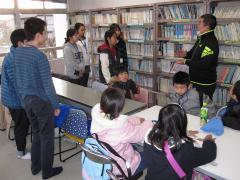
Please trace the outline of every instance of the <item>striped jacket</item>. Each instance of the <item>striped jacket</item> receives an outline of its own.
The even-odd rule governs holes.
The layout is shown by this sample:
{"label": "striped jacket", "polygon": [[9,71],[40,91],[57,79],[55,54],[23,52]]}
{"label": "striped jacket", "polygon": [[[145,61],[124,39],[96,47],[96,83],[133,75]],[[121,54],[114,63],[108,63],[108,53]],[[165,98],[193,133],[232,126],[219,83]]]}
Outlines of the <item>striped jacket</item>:
{"label": "striped jacket", "polygon": [[58,108],[59,107],[57,97],[53,83],[50,68],[50,66],[47,58],[41,51],[34,47],[22,47],[15,50],[14,63],[15,68],[14,71],[16,79],[16,88],[20,96],[21,101],[24,105],[23,101],[26,96],[29,95],[33,95],[37,96],[43,100],[48,101],[49,101],[54,109]]}
{"label": "striped jacket", "polygon": [[11,47],[10,51],[5,57],[2,64],[1,81],[1,97],[3,105],[4,105],[7,107],[15,109],[20,109],[21,107],[21,103],[17,93],[15,89],[14,73],[14,69],[13,56],[15,49],[14,47]]}

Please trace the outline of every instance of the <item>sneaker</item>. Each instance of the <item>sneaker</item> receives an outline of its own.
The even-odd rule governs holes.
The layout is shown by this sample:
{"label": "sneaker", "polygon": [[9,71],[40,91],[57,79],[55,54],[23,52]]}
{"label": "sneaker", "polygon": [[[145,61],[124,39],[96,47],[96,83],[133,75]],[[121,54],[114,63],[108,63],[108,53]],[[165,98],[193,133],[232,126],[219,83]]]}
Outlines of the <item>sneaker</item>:
{"label": "sneaker", "polygon": [[19,159],[26,160],[30,160],[31,158],[31,153],[29,152],[25,153],[24,155],[22,154],[18,154],[17,157]]}

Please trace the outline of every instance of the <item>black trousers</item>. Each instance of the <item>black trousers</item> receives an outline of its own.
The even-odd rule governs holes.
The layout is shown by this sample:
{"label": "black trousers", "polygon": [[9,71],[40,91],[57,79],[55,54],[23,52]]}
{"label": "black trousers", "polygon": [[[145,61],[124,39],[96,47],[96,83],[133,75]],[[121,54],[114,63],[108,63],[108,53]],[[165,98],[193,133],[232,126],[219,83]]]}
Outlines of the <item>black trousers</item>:
{"label": "black trousers", "polygon": [[42,176],[48,176],[52,174],[52,169],[54,157],[54,127],[55,129],[54,122],[54,111],[50,102],[46,101],[43,100],[36,96],[26,96],[24,100],[25,104],[25,109],[27,113],[29,119],[31,123],[33,135],[33,139],[31,151],[31,169],[33,174],[35,174],[41,170],[42,170]]}
{"label": "black trousers", "polygon": [[213,96],[214,93],[216,88],[216,84],[211,85],[207,86],[200,85],[198,84],[194,84],[193,82],[193,87],[195,87],[199,94],[200,106],[204,105],[203,104],[203,96],[204,94],[208,95],[211,100],[212,100]]}
{"label": "black trousers", "polygon": [[19,151],[25,151],[26,147],[26,138],[28,134],[29,126],[29,121],[27,117],[27,115],[24,109],[16,109],[8,108],[10,112],[12,119],[13,120],[15,124],[14,131],[15,140],[18,152]]}

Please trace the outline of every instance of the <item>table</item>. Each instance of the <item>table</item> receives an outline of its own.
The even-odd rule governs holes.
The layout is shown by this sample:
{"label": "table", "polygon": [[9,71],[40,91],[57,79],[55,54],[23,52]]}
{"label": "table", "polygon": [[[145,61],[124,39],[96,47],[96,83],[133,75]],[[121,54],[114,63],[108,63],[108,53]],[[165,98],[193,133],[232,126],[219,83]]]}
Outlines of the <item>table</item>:
{"label": "table", "polygon": [[[240,132],[226,127],[224,129],[224,133],[222,136],[216,137],[217,151],[217,157],[214,162],[218,163],[215,166],[211,164],[204,165],[197,168],[196,169],[196,170],[216,179],[220,179],[239,180],[240,178],[240,172],[239,174],[240,169],[238,166],[240,162],[240,157],[239,153],[240,147]],[[148,120],[156,120],[158,119],[158,115],[161,108],[160,106],[154,106],[150,108],[142,111],[138,113],[134,114],[134,116],[142,117]],[[200,122],[199,117],[191,115],[188,115],[188,130],[199,130],[200,126]]]}
{"label": "table", "polygon": [[[100,102],[101,94],[101,92],[99,92],[93,89],[74,84],[64,80],[52,77],[53,81],[56,91],[56,92],[59,97],[60,102],[67,104],[73,105],[77,105],[79,106],[89,113],[91,112],[91,108],[95,105]],[[125,104],[123,111],[124,114],[128,114],[129,115],[138,111],[141,110],[146,107],[146,104],[132,100],[128,99],[126,99]]]}

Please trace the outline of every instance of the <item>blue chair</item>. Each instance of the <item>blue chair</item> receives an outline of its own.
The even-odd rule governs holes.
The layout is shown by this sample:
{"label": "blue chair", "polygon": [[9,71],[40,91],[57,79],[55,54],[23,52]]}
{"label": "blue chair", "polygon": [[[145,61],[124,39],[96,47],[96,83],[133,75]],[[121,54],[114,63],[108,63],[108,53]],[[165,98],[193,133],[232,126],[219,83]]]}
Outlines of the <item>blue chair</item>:
{"label": "blue chair", "polygon": [[[66,118],[61,127],[59,127],[59,137],[58,135],[59,143],[59,153],[57,153],[54,155],[59,154],[60,160],[61,162],[65,162],[68,159],[76,155],[82,151],[82,150],[79,151],[71,155],[64,159],[62,159],[62,154],[71,150],[76,149],[79,144],[83,144],[85,139],[89,136],[90,132],[91,120],[89,120],[85,112],[80,109],[76,107],[70,107],[69,112]],[[72,148],[64,150],[62,150],[62,136],[61,134],[75,142],[75,146]]]}

